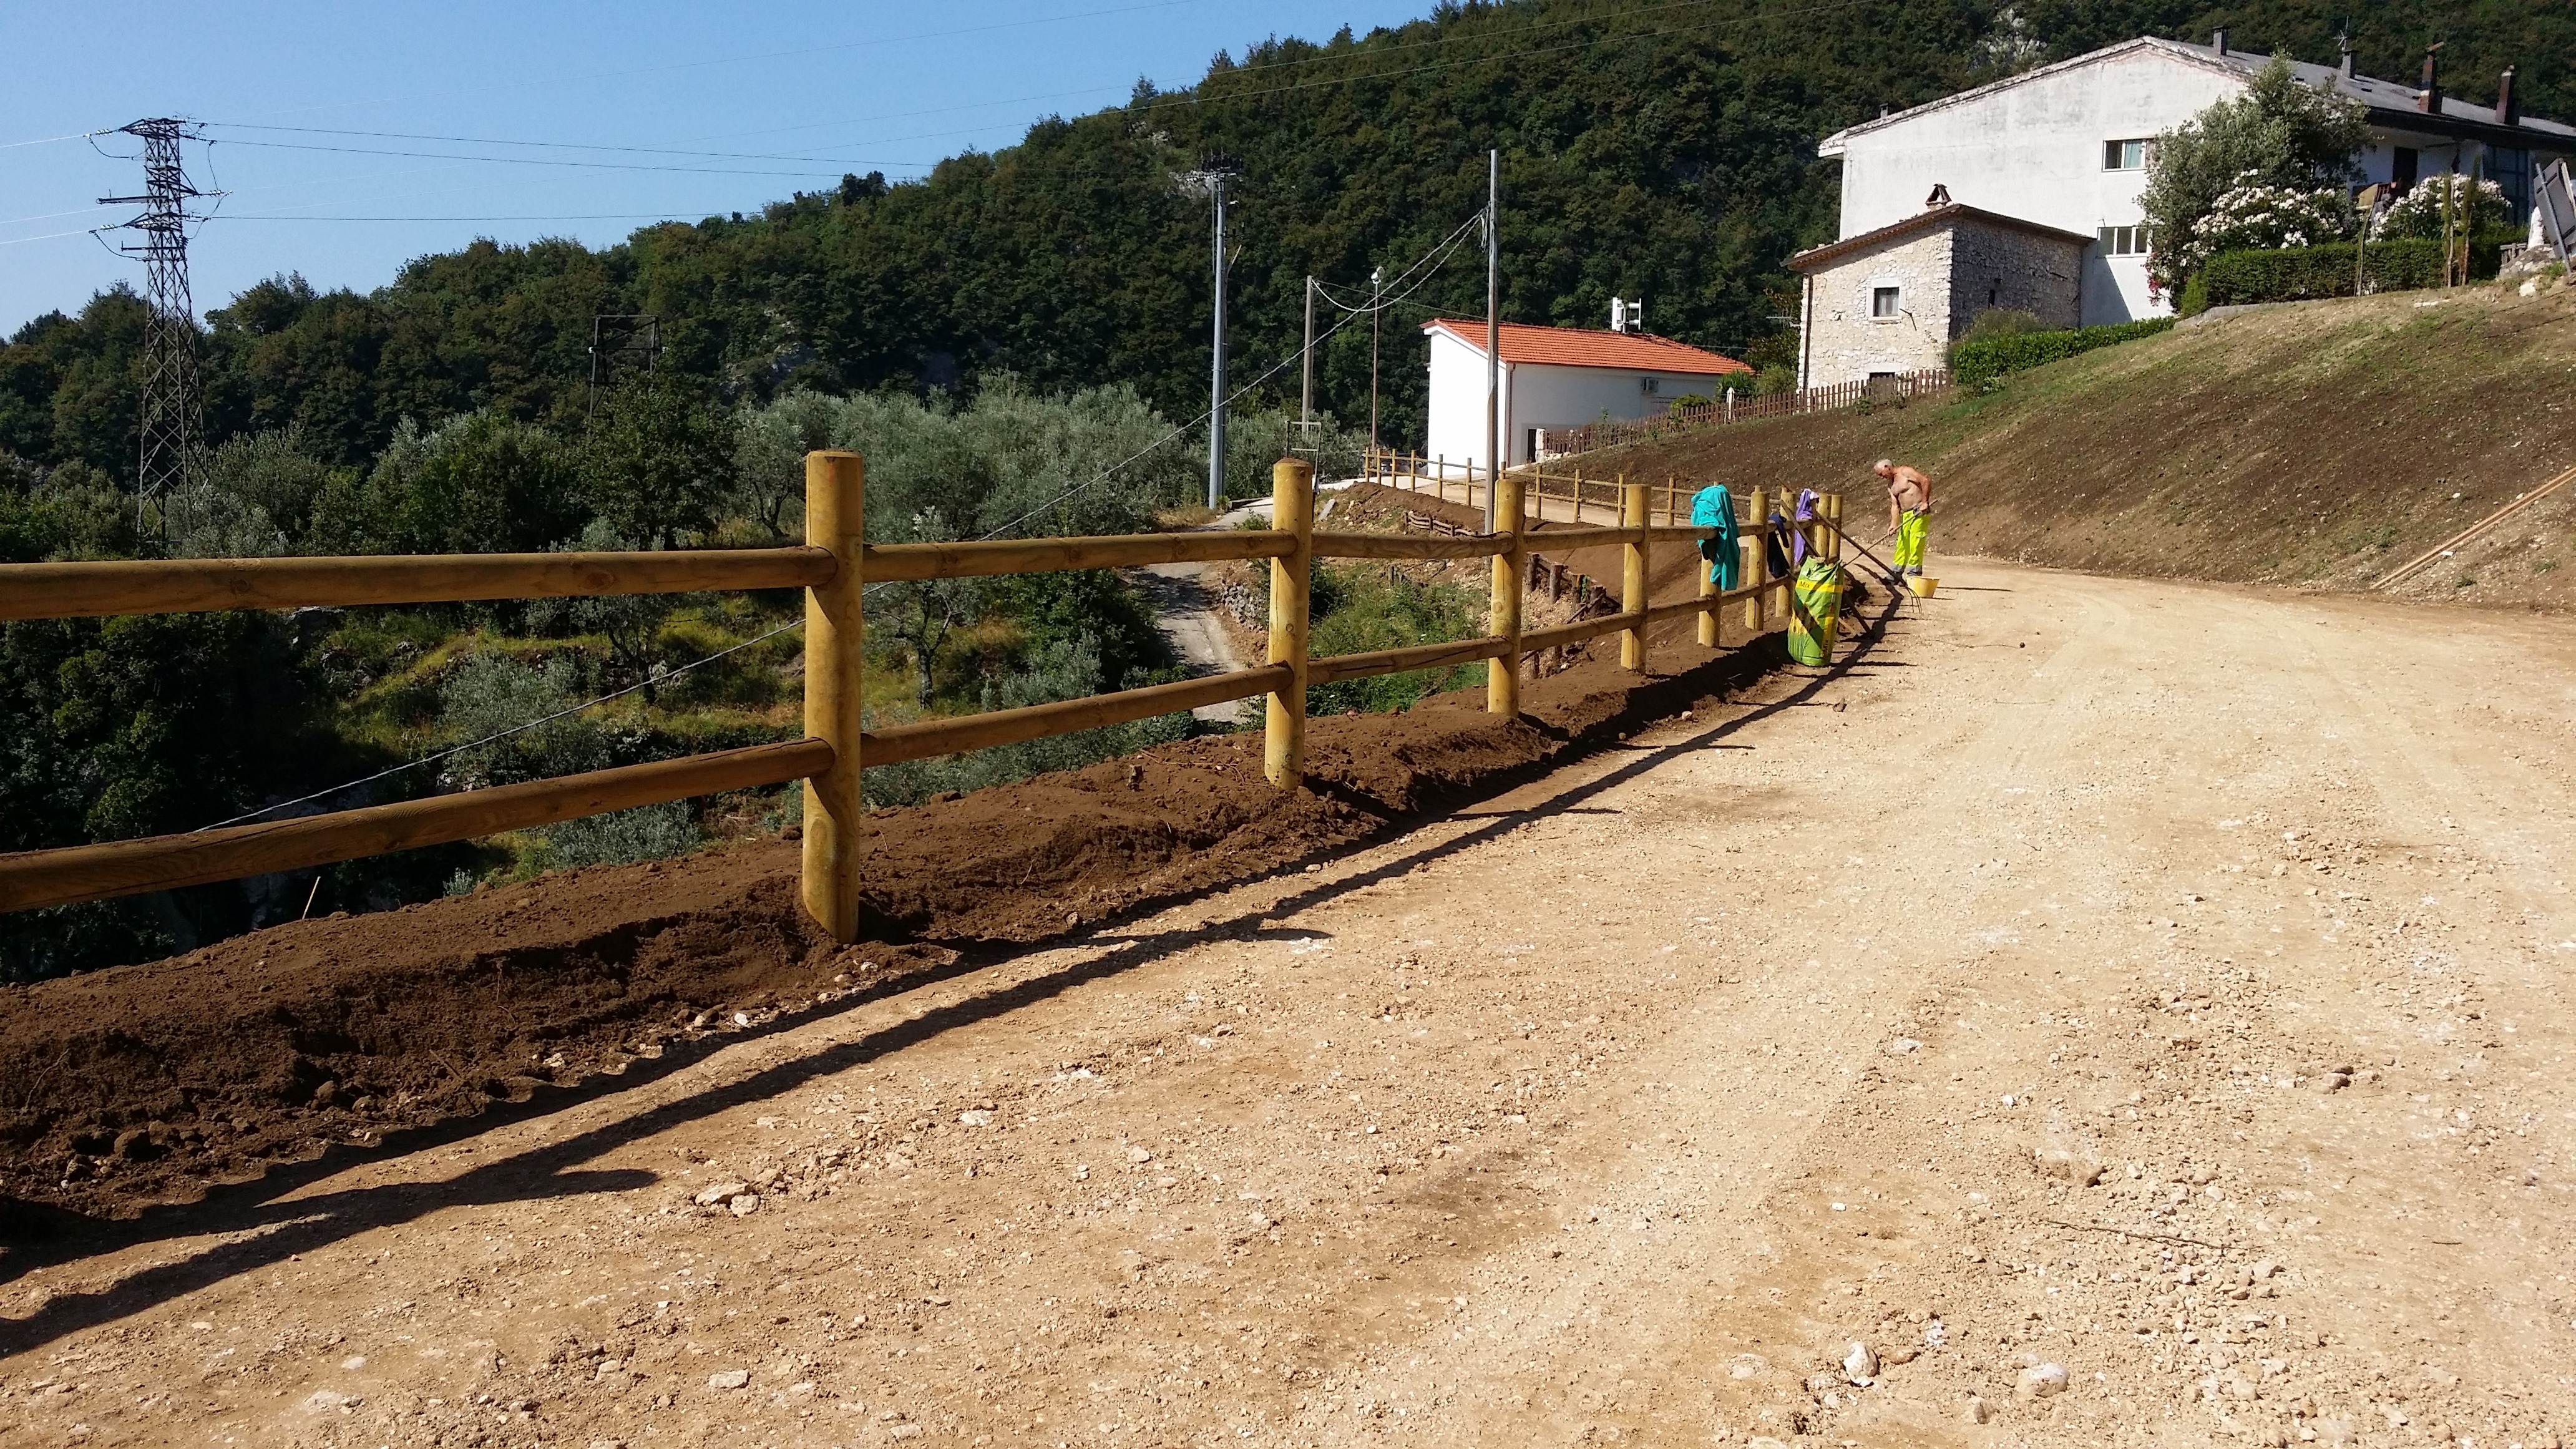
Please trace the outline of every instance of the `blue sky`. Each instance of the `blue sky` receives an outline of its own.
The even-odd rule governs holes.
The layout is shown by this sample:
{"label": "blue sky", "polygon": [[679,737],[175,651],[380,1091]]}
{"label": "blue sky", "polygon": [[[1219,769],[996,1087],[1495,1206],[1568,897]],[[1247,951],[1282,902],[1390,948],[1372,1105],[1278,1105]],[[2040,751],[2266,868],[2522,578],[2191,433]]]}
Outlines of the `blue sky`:
{"label": "blue sky", "polygon": [[378,286],[406,259],[488,236],[512,242],[553,234],[603,245],[654,219],[743,211],[853,171],[912,177],[945,155],[1012,144],[1035,118],[1088,111],[1124,100],[1140,75],[1166,88],[1194,83],[1213,54],[1278,34],[1323,39],[1346,23],[1359,34],[1425,13],[1429,0],[989,0],[979,5],[770,3],[715,6],[636,0],[625,3],[159,4],[88,1],[0,6],[0,46],[11,80],[0,92],[0,335],[50,309],[74,310],[98,289],[141,272],[86,231],[134,212],[93,203],[142,190],[130,138],[79,134],[154,114],[197,117],[215,144],[188,148],[192,179],[228,191],[190,247],[195,300],[201,314],[265,275],[298,271],[320,288]]}

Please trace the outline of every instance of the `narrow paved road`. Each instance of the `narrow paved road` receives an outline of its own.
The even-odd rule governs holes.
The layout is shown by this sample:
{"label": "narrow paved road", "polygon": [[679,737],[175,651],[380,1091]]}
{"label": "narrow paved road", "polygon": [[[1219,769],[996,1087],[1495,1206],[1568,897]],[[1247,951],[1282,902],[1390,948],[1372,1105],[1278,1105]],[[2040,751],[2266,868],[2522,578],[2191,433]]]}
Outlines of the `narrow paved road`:
{"label": "narrow paved road", "polygon": [[12,1443],[721,1445],[2400,1444],[2554,1445],[2576,1428],[2567,980],[2576,946],[2568,857],[2576,651],[2564,622],[1971,566],[1951,560],[1941,592],[1843,673],[1669,725],[1403,840],[735,1048],[663,1081],[312,1184],[260,1210],[9,1284],[0,1437]]}

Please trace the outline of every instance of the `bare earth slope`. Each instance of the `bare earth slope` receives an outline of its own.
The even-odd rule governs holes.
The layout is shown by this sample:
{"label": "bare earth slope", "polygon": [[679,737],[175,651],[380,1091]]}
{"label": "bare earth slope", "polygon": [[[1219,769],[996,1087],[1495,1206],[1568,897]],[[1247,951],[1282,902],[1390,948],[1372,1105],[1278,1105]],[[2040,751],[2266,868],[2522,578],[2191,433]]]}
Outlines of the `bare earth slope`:
{"label": "bare earth slope", "polygon": [[[1587,470],[1659,478],[1670,472],[1734,485],[1852,490],[1851,529],[1866,542],[1885,526],[1867,469],[1881,455],[1917,462],[1939,481],[1933,549],[2126,574],[2357,588],[2576,463],[2576,285],[2528,298],[2497,287],[2411,293],[2258,310],[2095,352],[2012,378],[2002,393],[1986,398],[1745,424],[1586,459]],[[2506,606],[2576,607],[2576,488],[2566,488],[2400,588],[2404,596]]]}
{"label": "bare earth slope", "polygon": [[[2556,1443],[2576,1426],[2572,1325],[2567,973],[2576,938],[2565,867],[2576,646],[2549,621],[1953,564],[1943,591],[1839,676],[1666,727],[1399,838],[737,1043],[662,1079],[277,1192],[172,1216],[139,1240],[17,1270],[0,1330],[0,1438],[12,1443],[542,1445],[1867,1444]],[[2024,1370],[2052,1363],[2065,1391],[2017,1399]]]}

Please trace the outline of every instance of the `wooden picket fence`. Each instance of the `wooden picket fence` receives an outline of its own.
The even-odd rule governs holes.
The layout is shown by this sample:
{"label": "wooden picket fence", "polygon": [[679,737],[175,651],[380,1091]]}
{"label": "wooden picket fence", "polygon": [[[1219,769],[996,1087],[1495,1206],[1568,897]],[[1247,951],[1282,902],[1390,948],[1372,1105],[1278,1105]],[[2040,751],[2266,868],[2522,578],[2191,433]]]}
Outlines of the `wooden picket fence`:
{"label": "wooden picket fence", "polygon": [[[803,781],[801,900],[819,924],[844,943],[857,936],[862,766],[928,758],[1092,729],[1258,695],[1267,696],[1265,771],[1279,789],[1303,781],[1306,689],[1317,683],[1488,661],[1487,709],[1516,715],[1524,659],[1617,631],[1626,668],[1642,669],[1651,625],[1696,615],[1700,643],[1716,646],[1721,605],[1743,600],[1748,629],[1789,608],[1785,584],[1765,578],[1761,495],[1741,536],[1745,586],[1720,594],[1704,580],[1699,598],[1653,607],[1645,594],[1650,549],[1695,544],[1714,530],[1652,525],[1646,485],[1624,488],[1619,525],[1550,531],[1551,547],[1625,546],[1620,613],[1538,631],[1521,628],[1528,509],[1517,477],[1504,478],[1500,514],[1517,526],[1459,537],[1316,531],[1312,465],[1292,459],[1275,465],[1272,529],[1004,541],[870,545],[864,537],[864,463],[852,452],[816,452],[807,456],[806,541],[801,547],[711,551],[82,562],[0,565],[0,619],[92,617],[245,608],[278,609],[802,587],[805,592],[804,738],[378,806],[142,839],[0,855],[0,912],[27,910],[292,870],[717,793]],[[863,588],[865,583],[1248,559],[1271,560],[1269,654],[1263,666],[1081,699],[863,730]],[[1308,584],[1312,559],[1494,559],[1490,633],[1482,637],[1324,658],[1308,658]],[[1839,499],[1832,496],[1812,540],[1839,553]]]}

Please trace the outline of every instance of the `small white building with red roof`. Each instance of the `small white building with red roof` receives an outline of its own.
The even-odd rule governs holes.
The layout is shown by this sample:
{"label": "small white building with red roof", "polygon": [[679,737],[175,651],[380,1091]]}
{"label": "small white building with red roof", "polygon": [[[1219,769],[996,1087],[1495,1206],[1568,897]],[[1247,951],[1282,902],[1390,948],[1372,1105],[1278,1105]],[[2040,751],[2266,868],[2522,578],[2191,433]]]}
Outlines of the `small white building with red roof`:
{"label": "small white building with red roof", "polygon": [[[1754,369],[1740,361],[1649,333],[1507,324],[1499,326],[1501,369],[1499,405],[1505,467],[1532,461],[1541,431],[1658,414],[1684,394],[1716,398],[1734,377],[1747,384]],[[1485,322],[1437,318],[1423,326],[1430,343],[1427,454],[1482,468],[1486,450],[1488,372]]]}

